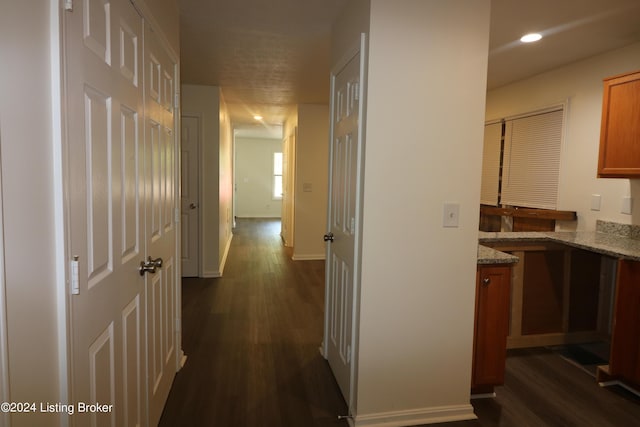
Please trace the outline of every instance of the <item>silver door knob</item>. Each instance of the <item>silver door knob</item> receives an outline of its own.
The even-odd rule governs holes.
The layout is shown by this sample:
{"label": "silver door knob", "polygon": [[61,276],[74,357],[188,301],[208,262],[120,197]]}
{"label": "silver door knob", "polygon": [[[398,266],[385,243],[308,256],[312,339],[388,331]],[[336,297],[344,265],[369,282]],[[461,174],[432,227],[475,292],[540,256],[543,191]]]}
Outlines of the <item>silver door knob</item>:
{"label": "silver door knob", "polygon": [[157,268],[162,268],[163,262],[162,258],[153,259],[150,255],[147,260],[140,262],[139,272],[142,277],[146,273],[155,273]]}
{"label": "silver door knob", "polygon": [[327,242],[327,241],[332,242],[334,241],[334,236],[332,232],[330,232],[324,235],[324,241]]}
{"label": "silver door knob", "polygon": [[189,209],[193,210],[197,208],[198,207],[197,203],[192,203],[189,205]]}

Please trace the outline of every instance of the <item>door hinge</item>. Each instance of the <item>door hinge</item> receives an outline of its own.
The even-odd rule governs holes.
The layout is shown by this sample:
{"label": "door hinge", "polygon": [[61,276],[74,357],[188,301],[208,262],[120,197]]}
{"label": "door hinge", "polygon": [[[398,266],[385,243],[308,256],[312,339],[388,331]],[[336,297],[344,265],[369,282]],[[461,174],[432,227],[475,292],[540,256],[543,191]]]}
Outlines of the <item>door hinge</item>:
{"label": "door hinge", "polygon": [[64,10],[69,12],[73,11],[73,0],[64,0],[63,3]]}
{"label": "door hinge", "polygon": [[179,93],[175,93],[174,98],[174,109],[179,109],[180,101],[180,97]]}
{"label": "door hinge", "polygon": [[179,224],[181,220],[181,209],[179,208],[175,208],[174,212],[175,222],[177,224]]}
{"label": "door hinge", "polygon": [[180,333],[181,329],[181,323],[180,318],[176,318],[175,321],[175,332]]}
{"label": "door hinge", "polygon": [[71,279],[71,295],[77,295],[80,293],[79,284],[79,256],[73,256],[73,261],[72,259],[70,263]]}

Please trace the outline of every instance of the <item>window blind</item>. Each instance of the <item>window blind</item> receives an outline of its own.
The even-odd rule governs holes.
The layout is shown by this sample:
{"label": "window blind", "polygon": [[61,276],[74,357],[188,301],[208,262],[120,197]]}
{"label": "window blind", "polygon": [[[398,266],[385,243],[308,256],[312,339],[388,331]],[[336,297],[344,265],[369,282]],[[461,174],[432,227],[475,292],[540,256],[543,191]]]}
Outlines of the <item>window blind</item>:
{"label": "window blind", "polygon": [[558,183],[563,122],[563,109],[552,111],[506,121],[502,184],[501,203],[507,205],[547,209],[557,209]]}
{"label": "window blind", "polygon": [[481,195],[480,200],[481,204],[496,206],[498,205],[500,170],[501,143],[502,135],[502,122],[490,124],[485,125],[483,151],[482,175],[481,186]]}

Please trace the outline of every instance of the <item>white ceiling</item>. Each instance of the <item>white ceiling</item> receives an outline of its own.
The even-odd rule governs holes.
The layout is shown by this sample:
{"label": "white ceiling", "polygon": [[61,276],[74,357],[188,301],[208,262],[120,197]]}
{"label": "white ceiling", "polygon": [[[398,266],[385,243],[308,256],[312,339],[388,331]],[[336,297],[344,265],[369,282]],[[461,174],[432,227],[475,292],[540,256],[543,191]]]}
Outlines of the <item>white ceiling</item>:
{"label": "white ceiling", "polygon": [[[183,83],[220,86],[236,128],[259,130],[264,124],[256,124],[252,117],[256,113],[264,116],[263,123],[280,125],[291,106],[301,103],[329,103],[330,39],[331,25],[348,0],[179,0],[181,33],[181,78]],[[488,85],[490,89],[512,82],[609,50],[640,41],[640,0],[492,0]],[[538,43],[527,45],[518,43],[519,36],[532,31],[541,32],[545,37]]]}

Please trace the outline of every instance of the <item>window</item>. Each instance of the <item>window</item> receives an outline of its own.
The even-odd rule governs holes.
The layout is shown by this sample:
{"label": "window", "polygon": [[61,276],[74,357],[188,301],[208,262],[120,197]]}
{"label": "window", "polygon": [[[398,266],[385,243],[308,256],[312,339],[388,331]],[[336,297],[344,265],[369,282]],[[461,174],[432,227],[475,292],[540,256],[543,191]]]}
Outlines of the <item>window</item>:
{"label": "window", "polygon": [[283,195],[283,152],[275,152],[273,155],[273,191],[272,196],[274,200],[281,200]]}
{"label": "window", "polygon": [[563,106],[503,120],[504,126],[500,123],[486,124],[485,131],[481,204],[502,205],[547,209],[557,209],[560,156],[564,113]]}

